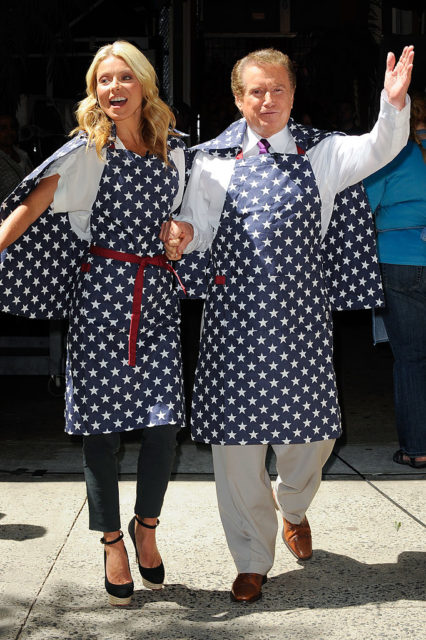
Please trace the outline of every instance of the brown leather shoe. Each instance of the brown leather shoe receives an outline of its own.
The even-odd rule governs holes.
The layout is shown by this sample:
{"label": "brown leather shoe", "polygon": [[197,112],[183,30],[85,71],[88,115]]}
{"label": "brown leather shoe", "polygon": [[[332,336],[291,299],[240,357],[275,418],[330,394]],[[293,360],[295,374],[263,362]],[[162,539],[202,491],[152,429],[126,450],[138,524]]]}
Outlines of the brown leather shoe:
{"label": "brown leather shoe", "polygon": [[310,526],[306,517],[305,517],[300,524],[294,524],[283,518],[283,527],[282,538],[287,547],[296,558],[304,561],[310,559],[312,555],[312,542]]}
{"label": "brown leather shoe", "polygon": [[240,573],[234,581],[230,595],[231,599],[235,602],[244,602],[248,603],[253,602],[261,598],[262,593],[261,592],[262,585],[267,581],[267,576],[255,573]]}

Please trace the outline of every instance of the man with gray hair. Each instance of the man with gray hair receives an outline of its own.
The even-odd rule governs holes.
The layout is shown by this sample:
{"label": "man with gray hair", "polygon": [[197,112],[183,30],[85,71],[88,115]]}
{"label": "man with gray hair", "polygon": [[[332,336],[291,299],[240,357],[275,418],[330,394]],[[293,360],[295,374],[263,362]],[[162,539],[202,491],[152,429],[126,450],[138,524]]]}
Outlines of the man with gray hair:
{"label": "man with gray hair", "polygon": [[[227,541],[238,571],[230,596],[236,602],[252,602],[258,599],[274,560],[277,525],[274,503],[283,517],[283,540],[295,557],[304,561],[312,556],[311,530],[305,514],[320,484],[322,468],[342,430],[332,358],[332,309],[366,308],[383,304],[375,247],[372,217],[362,187],[353,185],[389,162],[404,146],[408,137],[409,111],[407,95],[414,54],[413,47],[405,47],[397,65],[393,53],[388,54],[379,119],[371,132],[362,136],[341,136],[299,126],[290,118],[295,89],[295,74],[289,58],[273,48],[254,52],[237,62],[232,72],[232,88],[236,104],[243,116],[215,139],[198,146],[181,213],[175,221],[164,224],[161,233],[169,259],[178,260],[183,252],[212,250],[202,339],[196,377],[192,415],[192,438],[212,445],[219,509]],[[268,446],[274,449],[278,476],[273,489],[264,463]]]}

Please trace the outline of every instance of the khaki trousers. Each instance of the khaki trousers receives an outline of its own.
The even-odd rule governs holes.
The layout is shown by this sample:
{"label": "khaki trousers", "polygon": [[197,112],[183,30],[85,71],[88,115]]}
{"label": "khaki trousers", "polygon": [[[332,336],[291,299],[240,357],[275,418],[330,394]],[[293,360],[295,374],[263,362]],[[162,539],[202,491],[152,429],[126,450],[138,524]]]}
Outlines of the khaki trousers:
{"label": "khaki trousers", "polygon": [[[239,573],[257,573],[266,575],[273,565],[278,524],[273,500],[271,480],[265,466],[265,462],[268,445],[225,446],[212,445],[213,459],[219,510],[228,545]],[[280,511],[291,523],[300,524],[319,487],[321,480],[322,468],[332,451],[335,440],[327,440],[305,444],[281,445],[272,445],[276,457],[277,477],[274,488]]]}

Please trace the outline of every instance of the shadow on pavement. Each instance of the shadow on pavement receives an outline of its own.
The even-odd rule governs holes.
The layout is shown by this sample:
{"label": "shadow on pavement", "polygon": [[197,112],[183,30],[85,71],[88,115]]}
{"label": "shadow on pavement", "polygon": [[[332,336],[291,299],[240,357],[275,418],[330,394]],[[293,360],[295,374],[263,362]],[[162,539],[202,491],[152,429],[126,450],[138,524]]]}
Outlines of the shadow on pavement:
{"label": "shadow on pavement", "polygon": [[40,526],[24,524],[8,524],[6,525],[0,525],[0,540],[5,540],[24,541],[37,538],[42,537],[47,533],[47,529]]}
{"label": "shadow on pavement", "polygon": [[[22,637],[70,638],[70,622],[72,618],[72,637],[99,640],[100,624],[103,630],[108,629],[108,637],[149,637],[151,631],[158,640],[205,638],[212,640],[223,640],[224,627],[221,623],[228,622],[226,630],[231,631],[233,621],[238,619],[238,634],[244,633],[244,626],[247,621],[247,637],[256,637],[253,619],[245,621],[246,616],[265,614],[264,632],[270,621],[276,625],[278,621],[267,616],[271,613],[287,613],[309,609],[332,609],[356,607],[366,604],[380,605],[401,600],[420,601],[425,600],[424,571],[426,552],[404,552],[399,555],[397,562],[367,565],[348,557],[317,549],[311,561],[303,564],[303,570],[298,569],[270,578],[263,588],[263,599],[251,605],[237,604],[230,601],[228,590],[194,589],[181,584],[170,584],[162,591],[137,590],[130,607],[116,609],[106,606],[106,599],[101,598],[95,607],[86,606],[93,598],[86,585],[58,584],[55,596],[47,600],[48,616],[41,599],[36,603]],[[0,617],[7,618],[13,607],[24,607],[17,599],[11,599],[0,611]]]}

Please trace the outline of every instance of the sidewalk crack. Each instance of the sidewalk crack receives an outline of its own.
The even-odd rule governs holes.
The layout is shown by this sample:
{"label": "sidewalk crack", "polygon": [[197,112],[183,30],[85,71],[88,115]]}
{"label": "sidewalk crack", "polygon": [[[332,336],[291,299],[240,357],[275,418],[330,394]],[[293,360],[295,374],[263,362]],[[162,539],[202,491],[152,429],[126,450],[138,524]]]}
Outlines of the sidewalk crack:
{"label": "sidewalk crack", "polygon": [[337,453],[333,452],[336,458],[337,458],[348,467],[352,470],[376,491],[384,497],[395,506],[416,522],[418,524],[424,528],[426,528],[426,524],[418,518],[413,514],[403,507],[384,492],[368,479],[365,475],[360,472],[353,466],[345,460],[339,455]]}
{"label": "sidewalk crack", "polygon": [[19,640],[21,637],[27,622],[32,611],[45,585],[55,566],[58,559],[61,554],[78,519],[87,501],[87,497],[85,497],[81,506],[72,522],[63,542],[58,551],[38,590],[18,631],[16,637],[15,635],[15,640]]}

